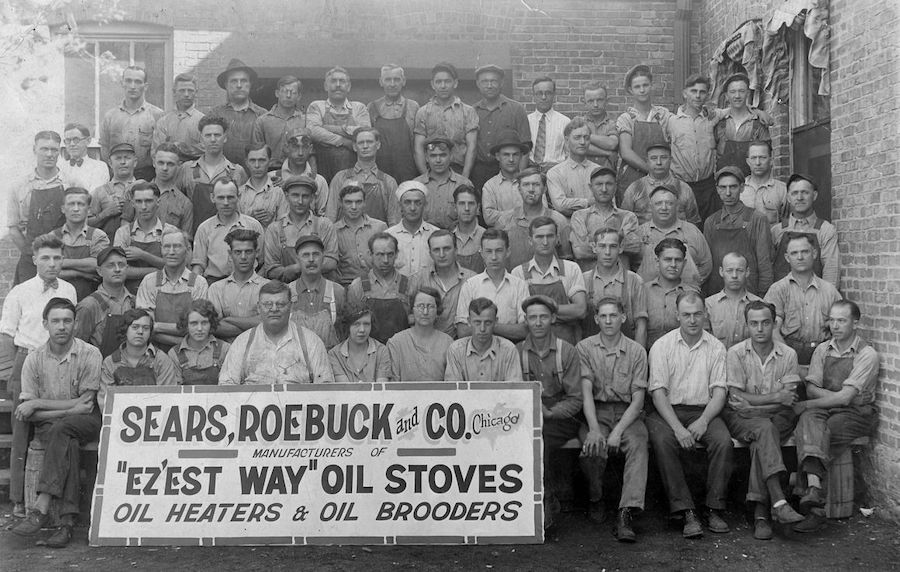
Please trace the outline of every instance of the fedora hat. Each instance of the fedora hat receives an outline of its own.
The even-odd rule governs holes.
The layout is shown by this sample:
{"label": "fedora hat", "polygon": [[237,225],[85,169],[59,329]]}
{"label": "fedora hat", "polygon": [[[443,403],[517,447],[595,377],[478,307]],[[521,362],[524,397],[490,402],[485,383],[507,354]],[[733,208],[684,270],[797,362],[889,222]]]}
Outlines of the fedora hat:
{"label": "fedora hat", "polygon": [[246,71],[250,77],[251,85],[256,82],[258,77],[256,72],[250,67],[245,64],[239,59],[232,58],[225,70],[217,76],[217,82],[221,89],[225,89],[228,76],[232,71]]}
{"label": "fedora hat", "polygon": [[507,129],[500,132],[497,142],[491,147],[489,151],[491,155],[495,154],[502,148],[506,146],[517,146],[523,154],[529,153],[532,148],[532,141],[520,141],[518,134],[515,130]]}

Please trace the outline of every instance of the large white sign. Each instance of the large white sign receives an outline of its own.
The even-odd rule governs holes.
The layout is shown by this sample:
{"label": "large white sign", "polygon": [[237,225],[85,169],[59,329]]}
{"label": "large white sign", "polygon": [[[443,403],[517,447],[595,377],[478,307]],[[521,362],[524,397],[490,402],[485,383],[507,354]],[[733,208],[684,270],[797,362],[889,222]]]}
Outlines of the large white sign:
{"label": "large white sign", "polygon": [[391,383],[223,387],[209,386],[118,388],[106,399],[98,473],[93,502],[90,537],[91,545],[122,546],[155,545],[318,544],[539,543],[543,541],[541,415],[538,383]]}

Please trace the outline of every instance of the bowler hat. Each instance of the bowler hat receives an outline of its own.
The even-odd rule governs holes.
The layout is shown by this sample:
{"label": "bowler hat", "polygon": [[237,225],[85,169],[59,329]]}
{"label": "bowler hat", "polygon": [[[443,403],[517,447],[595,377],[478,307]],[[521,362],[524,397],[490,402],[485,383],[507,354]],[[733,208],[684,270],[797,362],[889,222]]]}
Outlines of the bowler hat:
{"label": "bowler hat", "polygon": [[245,71],[249,75],[251,84],[255,83],[258,77],[257,73],[250,67],[245,64],[239,59],[233,58],[229,63],[226,69],[217,76],[217,82],[221,89],[225,89],[228,76],[231,72],[238,71]]}

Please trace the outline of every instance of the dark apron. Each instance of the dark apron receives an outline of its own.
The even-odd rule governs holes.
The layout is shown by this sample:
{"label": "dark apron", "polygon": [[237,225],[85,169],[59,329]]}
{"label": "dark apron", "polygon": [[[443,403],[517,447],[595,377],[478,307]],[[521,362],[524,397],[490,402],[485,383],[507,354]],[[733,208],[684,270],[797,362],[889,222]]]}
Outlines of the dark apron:
{"label": "dark apron", "polygon": [[[153,386],[157,385],[157,378],[153,366],[145,366],[131,367],[123,365],[118,365],[113,374],[115,384],[121,386]],[[123,364],[121,350],[117,349],[112,355],[112,361],[114,364]]]}
{"label": "dark apron", "polygon": [[[724,145],[724,153],[717,155],[717,170],[727,166],[733,166],[739,168],[743,173],[745,178],[750,175],[750,169],[747,163],[747,154],[752,141],[739,141],[725,140]],[[723,120],[720,124],[724,124]]]}
{"label": "dark apron", "polygon": [[14,280],[14,286],[37,276],[37,270],[32,258],[32,249],[31,245],[34,239],[41,235],[49,233],[65,224],[65,217],[62,211],[64,195],[64,187],[60,186],[43,189],[32,190],[29,207],[28,220],[25,231],[25,244],[17,264]]}
{"label": "dark apron", "polygon": [[[138,248],[155,256],[162,257],[161,241],[141,242],[131,240],[131,246]],[[125,288],[135,296],[144,277],[138,278],[127,279],[125,282]],[[128,261],[129,267],[148,268],[153,266],[143,261]]]}
{"label": "dark apron", "polygon": [[[647,149],[651,144],[666,141],[662,127],[657,121],[647,121],[635,120],[633,127],[632,140],[632,151],[646,161]],[[623,159],[620,164],[617,180],[616,204],[621,204],[626,190],[630,184],[638,180],[646,174],[627,164]]]}
{"label": "dark apron", "polygon": [[[599,326],[595,320],[597,305],[601,299],[605,297],[604,293],[594,291],[593,271],[584,272],[587,294],[587,315],[582,321],[582,339],[600,332]],[[630,339],[634,339],[635,325],[633,315],[632,301],[630,297],[631,279],[627,270],[622,265],[623,276],[622,294],[619,298],[625,309],[626,319],[621,329],[621,333]]]}
{"label": "dark apron", "polygon": [[[193,299],[191,290],[186,292],[174,293],[169,293],[157,292],[156,305],[154,312],[154,318],[155,322],[176,323],[189,309]],[[164,270],[159,270],[156,274],[156,288],[158,289],[162,286],[165,277]],[[191,271],[188,283],[189,290],[193,288],[195,284],[197,275]],[[172,346],[156,343],[157,347],[164,351],[168,351]]]}
{"label": "dark apron", "polygon": [[[384,195],[382,191],[381,182],[375,183],[362,183],[366,207],[366,214],[371,217],[379,220],[388,224],[388,218]],[[343,210],[339,206],[339,211]],[[339,212],[339,217],[342,215]]]}
{"label": "dark apron", "polygon": [[[116,233],[122,222],[123,216],[128,220],[129,216],[133,221],[137,216],[130,201],[129,196],[129,190],[135,181],[124,183],[125,189],[123,193],[123,204],[121,210],[121,214],[108,218],[104,224],[98,227],[106,233],[112,244]],[[109,185],[110,193],[115,190],[114,183],[110,180]]]}
{"label": "dark apron", "polygon": [[[560,269],[559,274],[560,279],[554,282],[546,284],[532,284],[532,271],[528,267],[529,263],[525,262],[521,266],[525,280],[528,284],[529,292],[532,295],[544,295],[554,300],[559,305],[569,304],[570,302],[564,285],[561,278],[565,276],[565,267],[562,260],[559,260]],[[552,324],[552,330],[558,337],[574,345],[578,342],[578,323],[568,323],[564,324],[560,323],[557,317],[557,323]]]}
{"label": "dark apron", "polygon": [[786,249],[789,241],[794,238],[805,236],[809,236],[812,241],[812,245],[818,254],[813,267],[814,272],[817,276],[822,277],[823,269],[820,246],[817,232],[821,227],[823,222],[822,219],[817,219],[813,232],[809,232],[794,230],[788,230],[788,220],[781,221],[782,234],[776,249],[775,257],[773,263],[774,281],[778,281],[786,276],[790,273],[790,266],[785,257]]}
{"label": "dark apron", "polygon": [[701,220],[697,227],[703,230],[705,221],[707,218],[723,207],[722,203],[716,188],[716,182],[713,176],[697,181],[691,182],[687,182],[693,192],[698,208],[698,212]]}
{"label": "dark apron", "polygon": [[395,334],[408,328],[409,324],[408,313],[400,297],[408,295],[408,279],[405,275],[401,275],[398,290],[397,297],[389,299],[380,299],[371,297],[371,282],[367,276],[360,278],[366,303],[372,314],[372,324],[371,337],[382,343],[386,343],[388,339]]}
{"label": "dark apron", "polygon": [[189,367],[187,358],[184,351],[178,351],[177,354],[182,375],[184,385],[217,385],[218,381],[221,364],[221,351],[222,343],[217,340],[213,340],[213,365],[205,368]]}
{"label": "dark apron", "polygon": [[293,304],[291,318],[296,324],[303,326],[315,333],[325,344],[327,350],[338,344],[339,340],[335,325],[337,318],[337,313],[333,282],[325,280],[325,288],[322,301],[323,308],[313,313],[307,312],[303,304],[299,303],[300,289],[300,279],[294,282],[294,293],[299,301]]}
{"label": "dark apron", "polygon": [[191,231],[191,237],[196,236],[196,232],[199,225],[209,218],[217,214],[215,206],[212,202],[210,195],[215,185],[215,181],[223,176],[232,178],[234,170],[229,167],[226,167],[224,174],[216,177],[210,182],[201,182],[202,173],[199,164],[193,166],[192,172],[192,176],[194,183],[194,187],[191,199],[194,213],[193,224]]}
{"label": "dark apron", "polygon": [[[87,227],[86,237],[88,244],[80,246],[63,246],[63,255],[65,260],[76,260],[81,259],[94,258],[91,254],[91,242],[96,229],[92,227]],[[77,300],[80,301],[95,291],[100,282],[100,277],[98,275],[93,278],[80,277],[66,279],[75,287]],[[63,237],[62,228],[57,228],[53,232],[61,241]]]}
{"label": "dark apron", "polygon": [[[408,100],[405,98],[400,117],[393,119],[386,119],[377,114],[372,117],[373,127],[377,129],[381,135],[381,146],[376,157],[376,161],[379,169],[393,177],[398,183],[414,179],[419,175],[414,159],[413,140],[413,134],[406,121],[406,115]],[[368,215],[379,219],[371,211],[367,211]],[[377,111],[377,108],[373,107],[373,111]]]}
{"label": "dark apron", "polygon": [[101,310],[105,315],[103,332],[99,348],[102,356],[104,358],[112,354],[120,346],[120,330],[124,322],[124,311],[132,308],[123,308],[123,315],[110,313],[110,305],[98,292],[94,292],[90,295],[96,300]]}
{"label": "dark apron", "polygon": [[[334,146],[326,144],[315,144],[317,172],[330,182],[337,172],[354,166],[357,160],[356,152],[343,146]],[[346,126],[351,125],[352,114],[335,115],[329,109],[324,116],[323,121],[324,125],[335,125]]]}
{"label": "dark apron", "polygon": [[[721,220],[713,226],[713,236],[707,241],[712,255],[713,268],[718,270],[725,255],[735,252],[744,256],[748,263],[748,271],[746,288],[750,293],[758,294],[758,263],[755,250],[752,246],[747,228],[754,210],[746,207],[742,213],[742,226],[738,227],[723,226]],[[720,292],[724,286],[724,281],[717,270],[712,270],[704,286],[704,295],[708,296]]]}

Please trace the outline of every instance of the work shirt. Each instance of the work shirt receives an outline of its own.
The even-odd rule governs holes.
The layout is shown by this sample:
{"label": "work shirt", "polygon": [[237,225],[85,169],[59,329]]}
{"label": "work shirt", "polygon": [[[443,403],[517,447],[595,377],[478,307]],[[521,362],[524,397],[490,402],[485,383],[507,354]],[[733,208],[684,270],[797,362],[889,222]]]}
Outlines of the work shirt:
{"label": "work shirt", "polygon": [[544,118],[545,126],[545,144],[543,157],[539,163],[545,164],[550,163],[556,164],[566,160],[566,142],[564,130],[570,119],[565,115],[551,108],[548,112],[542,113],[536,110],[527,115],[533,146],[530,156],[532,160],[537,162],[533,153],[537,146],[537,141],[541,119]]}
{"label": "work shirt", "polygon": [[508,129],[516,132],[519,141],[531,141],[532,137],[526,112],[521,103],[510,99],[504,95],[500,94],[496,102],[490,105],[484,98],[472,105],[478,117],[478,131],[476,155],[476,161],[494,163],[495,159],[489,150],[498,142],[501,133]]}
{"label": "work shirt", "polygon": [[110,240],[104,231],[98,228],[95,228],[90,239],[88,237],[88,227],[85,223],[78,232],[72,233],[67,225],[63,225],[60,230],[62,235],[61,239],[64,246],[71,247],[89,246],[90,257],[95,258],[102,251],[110,246]]}
{"label": "work shirt", "polygon": [[[766,292],[773,282],[774,272],[771,257],[771,234],[767,219],[739,202],[740,210],[734,213],[727,213],[724,208],[711,214],[704,222],[703,233],[708,245],[719,239],[717,226],[727,229],[743,228],[745,221],[745,208],[750,212],[750,218],[744,229],[755,259],[748,260],[748,283],[755,287],[758,292],[762,293]],[[721,265],[722,259],[712,259],[714,270]]]}
{"label": "work shirt", "polygon": [[123,288],[121,297],[116,298],[111,295],[102,283],[97,288],[96,293],[108,304],[108,309],[104,311],[93,295],[86,296],[77,304],[74,336],[99,348],[103,342],[107,314],[120,315],[136,306],[136,299],[127,289]]}
{"label": "work shirt", "polygon": [[[261,188],[254,187],[249,180],[239,187],[238,211],[252,217],[255,210],[262,210],[273,215],[270,225],[287,214],[290,210],[285,194],[282,189],[273,182],[271,174],[269,174]],[[263,225],[265,229],[269,225]]]}
{"label": "work shirt", "polygon": [[715,388],[726,389],[726,351],[723,345],[710,334],[703,330],[700,340],[691,346],[685,341],[680,328],[666,334],[650,349],[649,358],[650,363],[649,392],[664,388],[668,394],[668,400],[671,405],[704,406],[708,404]]}
{"label": "work shirt", "polygon": [[457,264],[456,271],[452,277],[445,282],[438,277],[434,268],[422,271],[411,277],[410,293],[416,292],[419,287],[426,286],[434,288],[440,293],[443,311],[437,318],[434,325],[435,329],[443,332],[455,339],[456,333],[456,317],[459,298],[463,284],[476,273]]}
{"label": "work shirt", "polygon": [[878,353],[871,345],[867,344],[863,347],[861,338],[857,335],[846,351],[841,351],[833,339],[819,345],[814,351],[811,359],[806,381],[818,387],[823,387],[825,361],[827,357],[840,358],[852,358],[853,362],[852,369],[847,379],[841,385],[852,387],[857,391],[852,400],[852,405],[868,405],[875,402],[875,389],[878,381],[879,359]]}
{"label": "work shirt", "polygon": [[[597,308],[589,305],[605,297],[618,298],[625,306],[626,315],[629,322],[633,324],[639,319],[648,319],[648,308],[647,295],[643,281],[637,274],[625,269],[619,263],[616,273],[608,279],[598,275],[596,268],[582,273],[586,288],[591,292],[588,311],[595,312]],[[627,300],[624,291],[626,286],[625,277],[626,271],[628,275],[628,284]],[[594,315],[588,315],[588,318],[593,319]]]}
{"label": "work shirt", "polygon": [[242,318],[258,316],[258,309],[259,291],[269,280],[254,272],[245,282],[238,282],[233,274],[212,284],[207,292],[206,297],[213,305],[221,318],[234,317]]}
{"label": "work shirt", "polygon": [[[206,279],[202,276],[196,276],[193,287],[190,286],[191,270],[185,268],[176,280],[170,279],[165,269],[147,274],[142,280],[137,293],[136,306],[151,311],[155,311],[158,293],[175,294],[190,292],[192,300],[207,298],[209,288]],[[162,271],[162,284],[157,286],[158,273]]]}
{"label": "work shirt", "polygon": [[623,239],[620,245],[620,252],[624,254],[636,254],[640,252],[641,242],[637,232],[640,224],[637,216],[627,210],[614,207],[607,213],[602,213],[595,204],[587,208],[576,211],[570,219],[572,248],[577,258],[581,259],[592,260],[596,258],[590,243],[594,241],[594,233],[601,228],[613,228],[618,230],[623,234]]}
{"label": "work shirt", "polygon": [[59,176],[67,181],[70,186],[83,188],[91,192],[95,189],[109,182],[110,178],[109,167],[105,162],[86,156],[78,160],[82,163],[71,164],[69,160],[61,158],[58,164],[59,172]]}
{"label": "work shirt", "polygon": [[126,143],[133,146],[137,160],[135,169],[152,166],[151,148],[153,140],[154,129],[158,119],[164,115],[164,111],[158,107],[146,101],[142,102],[136,110],[127,110],[124,99],[120,105],[109,110],[105,113],[100,125],[99,138],[101,158],[108,161],[110,157],[110,150],[120,143]]}
{"label": "work shirt", "polygon": [[686,113],[684,106],[680,106],[677,112],[668,116],[664,123],[664,131],[671,144],[672,160],[672,172],[680,179],[688,183],[703,180],[713,176],[716,163],[716,146],[713,129],[720,118],[721,109],[713,113],[704,107],[695,118]]}
{"label": "work shirt", "polygon": [[229,275],[233,270],[230,254],[230,250],[225,238],[230,231],[236,228],[246,229],[256,231],[261,235],[265,232],[261,224],[255,219],[242,213],[237,213],[235,220],[229,223],[223,223],[216,214],[204,221],[198,226],[194,242],[193,257],[190,265],[199,265],[204,275],[219,278]]}
{"label": "work shirt", "polygon": [[[728,107],[720,111],[723,123],[717,127],[717,153],[720,155],[725,154],[726,141],[747,142],[758,140],[771,141],[768,119],[763,118],[759,110],[747,107],[749,115],[739,123],[734,119],[732,107]],[[726,165],[719,165],[720,169]]]}
{"label": "work shirt", "polygon": [[467,337],[454,341],[450,346],[447,352],[447,363],[444,381],[472,381],[476,382],[499,381],[524,381],[518,353],[513,343],[501,337],[494,335],[490,348],[481,356],[472,344],[471,337]]}
{"label": "work shirt", "polygon": [[54,356],[46,342],[26,356],[21,372],[22,396],[29,396],[36,399],[53,400],[69,400],[74,399],[89,391],[98,391],[100,383],[100,374],[102,358],[99,349],[75,337],[70,347],[62,356]]}
{"label": "work shirt", "polygon": [[[581,364],[578,352],[571,344],[551,334],[547,349],[542,352],[535,346],[533,337],[529,335],[515,347],[521,357],[524,352],[525,356],[519,360],[527,360],[529,378],[540,382],[542,390],[542,404],[550,410],[550,418],[561,419],[579,417],[582,410],[583,400],[580,383],[581,375]],[[562,366],[561,373],[557,368],[558,364]]]}
{"label": "work shirt", "polygon": [[230,162],[237,164],[242,164],[246,157],[246,150],[252,141],[253,126],[258,118],[267,112],[264,108],[248,100],[248,105],[240,110],[236,109],[230,101],[212,109],[209,115],[224,118],[228,124],[227,135],[227,141],[223,147],[223,153]]}
{"label": "work shirt", "polygon": [[394,178],[380,170],[374,163],[370,166],[363,165],[358,162],[352,167],[337,172],[331,180],[324,216],[333,221],[339,220],[343,215],[343,210],[339,192],[351,181],[357,182],[365,191],[367,202],[373,192],[383,206],[383,210],[387,215],[387,220],[382,221],[390,225],[397,224],[401,218],[399,202],[395,195],[398,184]]}
{"label": "work shirt", "polygon": [[380,379],[391,379],[391,363],[389,354],[385,346],[376,340],[370,338],[368,341],[366,362],[361,370],[355,368],[350,364],[349,355],[349,341],[345,340],[327,352],[336,383],[373,383]]}
{"label": "work shirt", "polygon": [[787,385],[800,382],[799,368],[796,351],[779,341],[773,341],[773,349],[764,360],[755,352],[752,346],[752,340],[746,339],[728,349],[726,357],[726,374],[728,387],[755,395],[763,395],[778,392]]}
{"label": "work shirt", "polygon": [[[229,177],[233,179],[239,189],[248,179],[245,169],[238,162],[234,162],[227,158],[215,166],[208,165],[205,161],[205,157],[200,157],[199,159],[185,162],[181,167],[181,175],[180,188],[185,190],[187,196],[191,201],[197,183],[213,183],[221,178]],[[195,171],[198,177],[194,179]],[[242,157],[241,162],[245,161]]]}
{"label": "work shirt", "polygon": [[[160,220],[177,228],[182,229],[193,229],[194,213],[193,204],[176,184],[166,188],[156,180],[152,181],[160,188],[160,194],[158,203],[157,214]],[[133,210],[133,206],[129,210]]]}
{"label": "work shirt", "polygon": [[600,334],[596,334],[579,342],[576,347],[580,363],[580,378],[591,380],[594,402],[611,403],[631,403],[633,393],[647,389],[647,352],[641,345],[621,334],[617,343],[610,348],[605,345]]}
{"label": "work shirt", "polygon": [[744,311],[749,302],[761,300],[758,296],[745,291],[740,297],[734,298],[729,296],[724,290],[709,296],[704,300],[708,317],[708,328],[715,337],[728,349],[740,342],[749,338],[750,334],[746,321]]}
{"label": "work shirt", "polygon": [[271,150],[270,164],[277,167],[286,157],[284,148],[288,134],[306,127],[306,116],[301,108],[296,108],[289,114],[284,113],[276,103],[271,109],[257,118],[252,126],[251,139],[253,143],[258,144],[265,143]]}
{"label": "work shirt", "polygon": [[791,272],[785,277],[772,285],[766,294],[764,300],[776,306],[776,315],[782,319],[780,331],[783,337],[805,342],[819,342],[829,337],[828,326],[829,312],[833,303],[843,298],[834,286],[815,275],[805,289]]}
{"label": "work shirt", "polygon": [[472,131],[477,131],[479,127],[479,118],[473,107],[463,103],[459,97],[455,96],[447,105],[440,103],[435,96],[418,110],[415,117],[414,134],[423,137],[427,140],[433,137],[445,137],[453,142],[453,146],[450,152],[450,163],[463,167],[468,147],[465,136]]}
{"label": "work shirt", "polygon": [[[91,192],[90,211],[89,218],[95,218],[103,211],[112,205],[117,199],[122,202],[120,219],[131,222],[136,219],[134,207],[131,201],[131,189],[136,181],[133,177],[126,181],[122,181],[115,178],[96,188]],[[97,221],[88,221],[92,226],[103,227],[105,223],[101,224]]]}
{"label": "work shirt", "polygon": [[113,242],[114,246],[118,246],[124,248],[131,246],[133,242],[145,243],[154,242],[161,242],[163,233],[167,231],[176,232],[182,230],[172,225],[162,222],[158,217],[153,226],[147,231],[143,230],[137,220],[119,227],[116,232]]}
{"label": "work shirt", "polygon": [[[596,136],[615,137],[618,141],[618,131],[616,123],[609,115],[604,112],[603,118],[596,120],[587,114],[579,116],[588,126],[592,136]],[[587,156],[588,159],[599,165],[608,167],[614,170],[617,168],[618,160],[618,154],[615,150],[609,155],[605,156],[601,155],[593,155],[589,149]]]}
{"label": "work shirt", "polygon": [[678,218],[689,222],[695,225],[699,225],[701,221],[695,196],[690,186],[686,183],[678,179],[670,172],[668,176],[661,180],[655,179],[649,174],[630,184],[623,195],[621,208],[636,214],[640,224],[648,222],[652,219],[650,204],[650,194],[655,187],[664,186],[677,194]]}
{"label": "work shirt", "polygon": [[425,270],[433,267],[428,244],[428,239],[438,228],[423,220],[420,224],[419,228],[412,232],[407,229],[402,222],[388,228],[386,232],[394,236],[398,243],[398,250],[396,262],[397,267],[409,275]]}
{"label": "work shirt", "polygon": [[590,173],[600,165],[588,160],[578,162],[568,157],[566,160],[550,169],[547,173],[547,193],[554,209],[563,213],[576,211],[591,205],[593,201],[593,196],[590,187]]}
{"label": "work shirt", "polygon": [[647,337],[647,347],[649,348],[663,335],[679,326],[676,312],[677,308],[676,302],[679,294],[687,291],[700,292],[697,288],[683,282],[671,288],[667,288],[660,283],[659,278],[653,278],[650,282],[645,282],[644,287],[646,297],[648,314]]}
{"label": "work shirt", "polygon": [[798,218],[792,214],[788,216],[786,229],[780,224],[776,224],[771,227],[772,242],[776,251],[784,231],[792,231],[810,233],[814,233],[817,237],[819,248],[819,254],[822,264],[822,278],[837,288],[839,286],[840,264],[837,233],[835,227],[832,223],[823,220],[820,228],[814,229],[819,217],[813,213],[805,218]]}
{"label": "work shirt", "polygon": [[496,225],[502,213],[522,205],[522,199],[519,189],[518,181],[515,177],[507,179],[502,171],[486,181],[482,187],[481,208],[485,223],[490,227]]}
{"label": "work shirt", "polygon": [[49,334],[42,324],[44,307],[54,296],[69,299],[74,305],[77,301],[74,285],[59,278],[55,287],[46,285],[40,276],[36,276],[13,287],[5,297],[0,315],[0,333],[12,337],[15,347],[33,350],[47,342]]}
{"label": "work shirt", "polygon": [[358,222],[358,226],[350,226],[346,219],[342,218],[334,224],[334,228],[338,245],[338,254],[337,281],[343,285],[347,285],[357,277],[363,275],[368,267],[369,250],[368,245],[369,238],[378,233],[386,231],[387,225],[382,221],[364,215]]}
{"label": "work shirt", "polygon": [[[145,367],[152,368],[156,376],[156,386],[163,386],[180,385],[182,381],[180,372],[166,353],[149,344],[135,367]],[[97,397],[97,401],[101,411],[103,411],[106,398],[110,388],[119,385],[115,379],[115,371],[120,367],[129,367],[123,354],[120,362],[113,362],[113,354],[103,359],[100,370],[100,382]],[[124,355],[125,349],[124,342],[119,349]]]}
{"label": "work shirt", "polygon": [[[315,333],[291,321],[286,332],[277,340],[272,340],[265,332],[262,324],[239,335],[233,342],[220,371],[219,385],[261,384],[270,385],[292,383],[324,383],[333,382],[334,378],[324,343]],[[304,354],[301,343],[305,343],[308,362]],[[254,339],[248,350],[251,334]]]}
{"label": "work shirt", "polygon": [[[530,238],[530,222],[539,216],[545,216],[553,219],[557,226],[557,255],[567,257],[571,255],[572,249],[570,239],[570,226],[569,219],[557,211],[549,207],[543,207],[542,213],[532,216],[525,215],[523,207],[521,204],[512,210],[502,212],[494,228],[505,230],[510,236],[511,240],[508,253],[508,263],[521,263],[533,257],[533,248]],[[513,237],[522,237],[521,241]]]}
{"label": "work shirt", "polygon": [[192,105],[188,110],[181,111],[176,109],[165,113],[156,122],[153,134],[151,150],[151,154],[155,155],[156,149],[162,144],[167,142],[174,143],[181,143],[187,146],[191,152],[197,155],[203,155],[203,148],[199,128],[199,122],[205,115]]}
{"label": "work shirt", "polygon": [[[71,182],[59,171],[49,178],[45,179],[40,177],[35,170],[32,170],[25,183],[14,187],[13,196],[8,198],[8,207],[7,224],[8,228],[17,227],[25,235],[29,217],[32,193],[59,187],[68,188]],[[56,216],[57,213],[45,213],[49,216]],[[26,250],[30,252],[30,244]]]}
{"label": "work shirt", "polygon": [[771,174],[765,182],[758,185],[753,182],[751,175],[745,179],[740,198],[744,205],[754,209],[767,218],[768,222],[773,225],[781,221],[783,217],[787,215],[787,189],[785,183],[774,178]]}
{"label": "work shirt", "polygon": [[[585,293],[586,289],[582,273],[579,267],[576,263],[566,260],[561,260],[554,256],[546,271],[542,270],[534,258],[527,262],[527,268],[531,273],[531,279],[530,284],[541,285],[562,282],[570,302],[577,293]],[[527,282],[523,269],[520,264],[510,272],[513,276]],[[560,274],[564,267],[565,275]]]}
{"label": "work shirt", "polygon": [[323,127],[326,123],[326,114],[337,116],[349,116],[347,127],[371,127],[371,122],[367,106],[361,102],[345,100],[341,106],[336,106],[326,99],[313,101],[308,106],[306,119],[308,128],[315,143],[336,146],[341,146],[344,141],[350,139],[350,133],[343,137],[329,131]]}
{"label": "work shirt", "polygon": [[498,307],[497,318],[497,323],[506,324],[514,324],[525,321],[525,314],[521,307],[521,303],[530,295],[527,282],[505,271],[499,286],[495,286],[493,281],[486,271],[467,279],[461,289],[457,305],[456,324],[468,324],[469,310],[469,304],[474,298],[484,297],[490,299]]}
{"label": "work shirt", "polygon": [[[188,342],[188,336],[185,336],[180,343],[169,349],[167,354],[179,372],[183,372],[183,368],[195,369],[203,369],[221,364],[224,360],[230,347],[229,343],[216,338],[211,335],[200,349],[195,349],[190,346]],[[216,345],[219,345],[219,362],[214,361]],[[178,355],[184,355],[187,361],[184,367],[182,366]]]}
{"label": "work shirt", "polygon": [[294,246],[301,236],[310,235],[318,236],[324,244],[324,250],[323,255],[336,261],[339,259],[338,244],[336,234],[333,223],[326,218],[314,215],[310,211],[303,222],[299,224],[293,220],[289,214],[271,223],[264,232],[263,248],[264,258],[263,276],[272,277],[273,270],[284,270],[283,252],[284,247],[295,252]]}
{"label": "work shirt", "polygon": [[459,185],[472,185],[471,181],[454,171],[448,171],[445,179],[439,180],[433,177],[432,172],[428,172],[413,179],[425,185],[429,191],[427,196],[423,219],[440,228],[449,230],[456,224],[457,216],[456,206],[452,194]]}

